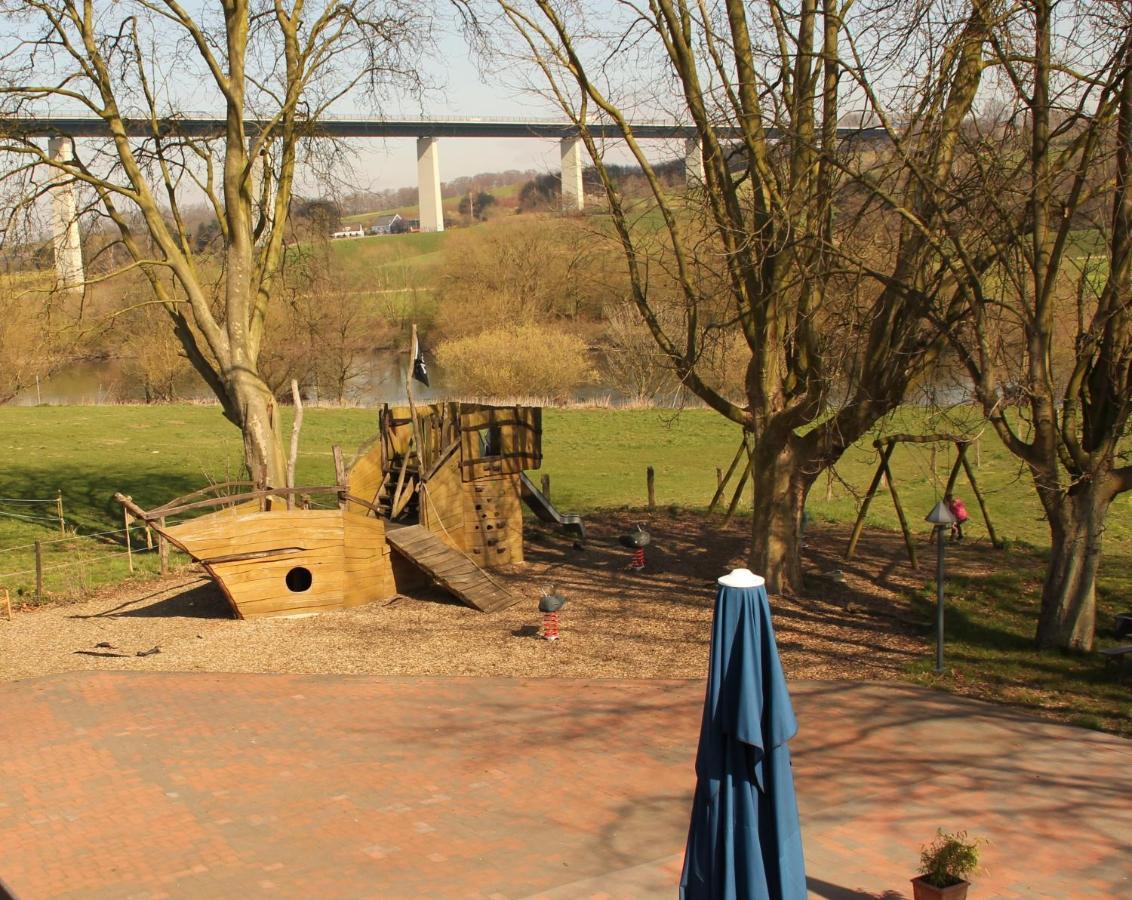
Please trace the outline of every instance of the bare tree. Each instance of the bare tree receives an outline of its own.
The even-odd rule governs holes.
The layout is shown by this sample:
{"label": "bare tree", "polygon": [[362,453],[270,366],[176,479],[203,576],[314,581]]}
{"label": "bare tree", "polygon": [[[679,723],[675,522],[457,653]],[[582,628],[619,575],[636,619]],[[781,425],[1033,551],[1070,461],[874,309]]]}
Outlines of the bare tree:
{"label": "bare tree", "polygon": [[1028,468],[1050,527],[1051,551],[1035,638],[1038,647],[1089,650],[1095,637],[1095,589],[1106,516],[1114,498],[1132,487],[1132,464],[1125,444],[1132,406],[1132,20],[1126,3],[1029,0],[1014,5],[996,23],[992,41],[999,86],[983,115],[965,132],[961,156],[969,179],[950,204],[943,228],[933,229],[947,253],[958,289],[938,311],[939,321],[966,370],[979,403],[1008,450]]}
{"label": "bare tree", "polygon": [[[218,397],[228,418],[243,430],[246,466],[257,483],[284,484],[285,460],[274,399],[258,370],[266,324],[285,259],[285,226],[299,166],[322,117],[344,98],[361,92],[373,100],[392,85],[413,85],[417,78],[411,55],[424,39],[430,22],[423,7],[406,0],[226,0],[200,8],[173,0],[125,0],[112,4],[83,0],[0,0],[0,114],[5,118],[0,148],[6,159],[3,180],[23,186],[20,206],[7,212],[9,224],[59,185],[82,188],[81,213],[110,220],[132,266],[145,274],[153,302],[162,306],[189,360]],[[96,118],[107,137],[53,155],[39,145],[44,114],[63,110]],[[219,256],[214,262],[198,254],[181,210],[204,199],[219,222]],[[224,122],[218,134],[200,134],[189,111],[211,104]]]}
{"label": "bare tree", "polygon": [[[504,16],[540,69],[552,96],[578,127],[602,180],[617,241],[623,250],[636,308],[686,387],[755,437],[752,568],[764,574],[772,591],[798,591],[801,586],[800,528],[806,496],[816,477],[903,398],[906,388],[933,359],[941,343],[927,323],[941,268],[937,244],[898,215],[882,216],[871,247],[861,234],[878,207],[855,193],[866,169],[878,168],[876,189],[894,192],[923,219],[934,220],[942,197],[936,186],[950,178],[957,137],[979,90],[992,0],[952,3],[918,2],[863,10],[852,20],[849,0],[781,2],[642,0],[584,15],[580,4],[543,0],[499,0]],[[892,128],[915,144],[917,166],[936,177],[924,182],[905,166],[884,170],[885,149],[838,133],[848,87],[859,110],[886,73],[883,52],[866,59],[852,29],[889,34],[889,50],[919,39],[934,51],[914,60],[918,74]],[[667,109],[693,125],[703,161],[702,190],[681,194],[667,189],[633,133],[631,122],[641,110]],[[620,193],[590,123],[616,123],[651,189],[649,208],[642,211]],[[742,402],[726,397],[705,363],[722,334],[740,332],[748,352]],[[668,328],[658,311],[675,305],[682,313],[679,329]],[[632,94],[633,78],[652,92]]]}

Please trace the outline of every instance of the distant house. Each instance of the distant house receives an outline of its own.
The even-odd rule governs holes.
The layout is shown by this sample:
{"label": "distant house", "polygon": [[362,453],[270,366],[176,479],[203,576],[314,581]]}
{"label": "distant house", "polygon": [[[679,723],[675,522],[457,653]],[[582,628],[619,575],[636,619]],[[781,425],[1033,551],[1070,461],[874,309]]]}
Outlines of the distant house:
{"label": "distant house", "polygon": [[391,225],[390,233],[395,234],[401,234],[413,232],[419,232],[420,228],[420,223],[419,219],[403,219],[398,216],[398,220]]}
{"label": "distant house", "polygon": [[364,230],[360,227],[346,227],[332,233],[331,238],[334,239],[359,238],[365,235]]}
{"label": "distant house", "polygon": [[398,224],[402,221],[402,217],[398,214],[379,217],[368,230],[368,233],[372,235],[384,235],[398,233]]}

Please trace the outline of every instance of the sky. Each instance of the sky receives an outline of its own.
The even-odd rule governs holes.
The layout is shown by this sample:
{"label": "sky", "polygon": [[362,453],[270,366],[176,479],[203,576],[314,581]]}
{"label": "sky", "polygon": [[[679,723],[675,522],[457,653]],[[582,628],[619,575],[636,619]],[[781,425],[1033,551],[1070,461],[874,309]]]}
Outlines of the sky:
{"label": "sky", "polygon": [[[437,69],[425,74],[437,87],[426,95],[419,106],[404,102],[387,114],[387,118],[448,117],[536,118],[561,119],[562,115],[544,100],[505,84],[503,79],[485,80],[469,57],[469,50],[459,35],[450,35],[441,40]],[[441,139],[439,148],[441,181],[487,172],[534,169],[540,171],[558,170],[559,149],[557,140],[519,139],[465,139]],[[416,185],[417,176],[415,139],[388,139],[384,140],[359,140],[354,142],[356,175],[371,183],[358,188],[378,190]]]}
{"label": "sky", "polygon": [[[480,73],[461,34],[449,33],[439,38],[439,52],[425,76],[434,86],[419,103],[394,101],[381,113],[389,119],[426,117],[530,119],[565,120],[564,114],[548,100],[523,87],[524,73],[513,68],[501,73]],[[560,169],[559,141],[532,138],[510,139],[441,138],[439,148],[441,181],[447,182],[460,177],[509,170],[556,172]],[[415,139],[354,140],[354,174],[358,190],[378,190],[414,186],[417,182]],[[610,161],[629,162],[628,150],[612,145],[608,149]],[[666,158],[675,150],[658,146],[656,151]]]}

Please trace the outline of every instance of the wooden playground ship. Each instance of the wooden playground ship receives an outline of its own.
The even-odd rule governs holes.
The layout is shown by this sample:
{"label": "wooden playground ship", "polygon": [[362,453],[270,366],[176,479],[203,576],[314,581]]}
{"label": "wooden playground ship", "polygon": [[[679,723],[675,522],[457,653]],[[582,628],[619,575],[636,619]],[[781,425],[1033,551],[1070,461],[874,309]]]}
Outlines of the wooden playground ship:
{"label": "wooden playground ship", "polygon": [[[121,494],[114,495],[130,513],[155,528],[165,539],[200,563],[223,591],[237,617],[304,614],[345,608],[406,593],[426,579],[445,588],[471,607],[488,612],[505,608],[518,600],[490,572],[523,561],[523,501],[541,519],[584,536],[584,527],[578,516],[562,516],[524,473],[541,465],[541,409],[529,407],[496,407],[464,403],[443,403],[427,406],[382,408],[378,433],[347,468],[335,446],[337,485],[262,489],[249,482],[219,483],[146,511]],[[319,508],[328,500],[337,507]]]}

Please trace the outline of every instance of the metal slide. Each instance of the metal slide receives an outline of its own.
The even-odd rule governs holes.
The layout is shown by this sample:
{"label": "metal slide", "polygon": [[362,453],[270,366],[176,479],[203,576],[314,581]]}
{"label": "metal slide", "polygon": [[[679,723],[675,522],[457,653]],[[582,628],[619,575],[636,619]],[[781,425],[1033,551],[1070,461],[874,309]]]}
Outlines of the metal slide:
{"label": "metal slide", "polygon": [[581,516],[574,514],[563,514],[557,511],[549,499],[541,492],[524,472],[520,472],[521,490],[522,498],[540,521],[556,523],[563,531],[574,534],[584,540],[586,536],[585,527]]}

